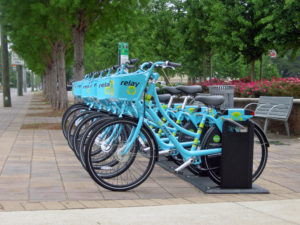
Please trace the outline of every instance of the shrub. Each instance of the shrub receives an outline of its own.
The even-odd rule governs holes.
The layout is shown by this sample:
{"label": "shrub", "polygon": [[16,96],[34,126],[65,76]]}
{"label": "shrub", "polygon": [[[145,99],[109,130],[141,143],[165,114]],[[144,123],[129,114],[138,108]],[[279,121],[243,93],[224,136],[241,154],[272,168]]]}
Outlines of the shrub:
{"label": "shrub", "polygon": [[208,92],[208,86],[215,85],[235,85],[235,97],[248,97],[271,96],[292,96],[295,98],[300,98],[300,78],[275,78],[274,76],[272,80],[249,81],[249,78],[236,80],[226,81],[218,79],[213,79],[203,82],[199,83],[199,85],[202,85],[204,92]]}

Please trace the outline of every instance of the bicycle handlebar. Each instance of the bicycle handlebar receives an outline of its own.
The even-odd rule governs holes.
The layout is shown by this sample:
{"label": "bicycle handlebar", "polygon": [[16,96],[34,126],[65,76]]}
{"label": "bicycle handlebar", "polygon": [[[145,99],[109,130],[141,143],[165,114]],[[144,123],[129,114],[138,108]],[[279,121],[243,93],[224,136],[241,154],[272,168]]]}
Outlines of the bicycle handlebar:
{"label": "bicycle handlebar", "polygon": [[168,61],[166,61],[166,66],[175,67],[180,67],[183,66],[179,63],[172,62]]}

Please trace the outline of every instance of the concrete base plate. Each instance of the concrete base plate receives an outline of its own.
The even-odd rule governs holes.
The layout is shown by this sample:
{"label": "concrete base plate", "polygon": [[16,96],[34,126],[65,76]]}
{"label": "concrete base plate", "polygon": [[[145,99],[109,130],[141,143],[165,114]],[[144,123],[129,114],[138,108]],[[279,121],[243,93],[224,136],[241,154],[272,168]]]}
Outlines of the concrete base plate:
{"label": "concrete base plate", "polygon": [[[252,188],[246,189],[227,189],[222,188],[213,182],[209,177],[199,176],[192,174],[188,169],[184,169],[182,174],[176,174],[177,176],[186,181],[190,183],[205,193],[210,194],[269,194],[269,191],[255,184],[252,184]],[[160,166],[168,171],[172,173],[174,173],[175,168],[179,167],[173,162],[164,157],[160,157],[159,161],[156,163]]]}

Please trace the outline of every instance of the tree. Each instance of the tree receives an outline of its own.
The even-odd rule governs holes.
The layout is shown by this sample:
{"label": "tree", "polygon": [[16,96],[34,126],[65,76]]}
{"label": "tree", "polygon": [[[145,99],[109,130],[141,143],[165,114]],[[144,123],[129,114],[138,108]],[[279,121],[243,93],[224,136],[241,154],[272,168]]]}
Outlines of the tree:
{"label": "tree", "polygon": [[[66,32],[65,28],[69,26],[70,28],[70,21],[64,10],[63,10],[56,5],[54,1],[47,1],[37,2],[35,1],[25,2],[18,0],[14,1],[0,1],[6,13],[5,21],[9,26],[10,33],[9,34],[15,50],[26,62],[31,69],[36,72],[37,70],[40,74],[44,74],[44,81],[45,93],[53,106],[59,109],[67,107],[67,99],[65,75],[65,52],[71,42],[71,33]],[[58,85],[58,93],[57,90],[57,83]],[[35,35],[32,35],[33,31]]]}
{"label": "tree", "polygon": [[277,50],[282,57],[291,49],[291,59],[294,59],[296,56],[300,46],[300,2],[297,0],[282,0],[278,5],[269,19],[272,20],[272,24],[269,25],[268,28],[269,33],[273,35],[270,37],[274,40],[274,44],[273,48]]}
{"label": "tree", "polygon": [[[234,1],[224,1],[224,5],[226,8],[228,17],[226,18],[224,26],[230,28],[224,36],[228,41],[224,42],[226,44],[226,48],[231,50],[231,51],[242,55],[247,63],[250,63],[251,67],[251,80],[255,80],[255,61],[260,59],[262,65],[262,58],[263,54],[267,53],[270,49],[273,44],[273,40],[270,37],[270,32],[267,32],[267,28],[272,21],[269,18],[277,4],[277,0],[268,0],[264,1],[258,0],[254,0],[242,1],[236,0]],[[261,68],[260,73],[262,73],[262,67]]]}
{"label": "tree", "polygon": [[62,8],[67,9],[72,21],[72,29],[74,49],[74,79],[79,80],[83,78],[84,74],[84,45],[86,38],[86,34],[88,34],[88,38],[92,39],[95,38],[95,34],[112,27],[116,24],[121,24],[123,25],[135,18],[135,11],[145,4],[148,0],[129,0],[125,1],[117,0],[110,1],[106,0],[92,0],[90,1],[78,0],[75,5],[72,1],[59,1]]}
{"label": "tree", "polygon": [[6,25],[1,25],[1,37],[2,63],[2,76],[3,94],[3,106],[6,107],[10,107],[12,106],[11,101],[10,89],[9,78],[9,69],[8,56],[7,37],[5,26]]}
{"label": "tree", "polygon": [[206,79],[207,75],[207,62],[210,61],[210,74],[212,74],[212,55],[217,52],[218,38],[214,29],[218,19],[222,19],[220,15],[222,12],[221,4],[217,1],[210,1],[206,0],[202,1],[193,0],[191,1],[175,1],[177,12],[177,17],[179,22],[177,31],[180,34],[178,38],[180,41],[181,53],[180,51],[181,60],[184,64],[185,71],[190,75],[195,77],[202,73],[202,79]]}

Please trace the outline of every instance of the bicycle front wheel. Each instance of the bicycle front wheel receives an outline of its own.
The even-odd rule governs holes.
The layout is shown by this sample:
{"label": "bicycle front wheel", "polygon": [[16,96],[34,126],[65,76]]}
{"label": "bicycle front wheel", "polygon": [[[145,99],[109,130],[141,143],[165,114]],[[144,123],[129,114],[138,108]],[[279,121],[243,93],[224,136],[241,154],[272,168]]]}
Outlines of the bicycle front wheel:
{"label": "bicycle front wheel", "polygon": [[[137,128],[137,122],[134,120],[121,118],[106,122],[95,132],[90,136],[88,147],[85,153],[86,167],[90,175],[98,184],[107,189],[114,191],[124,191],[132,189],[143,183],[151,173],[154,167],[156,159],[155,149],[155,142],[152,136],[146,128],[142,127],[137,137],[129,149],[128,152],[124,153],[126,146],[131,139]],[[110,157],[103,157],[103,155],[110,155]]]}

